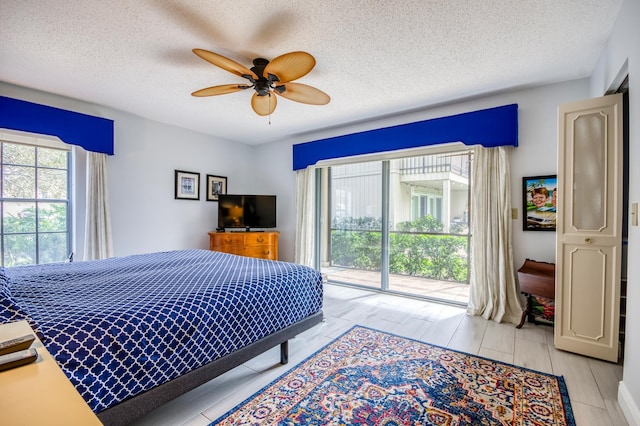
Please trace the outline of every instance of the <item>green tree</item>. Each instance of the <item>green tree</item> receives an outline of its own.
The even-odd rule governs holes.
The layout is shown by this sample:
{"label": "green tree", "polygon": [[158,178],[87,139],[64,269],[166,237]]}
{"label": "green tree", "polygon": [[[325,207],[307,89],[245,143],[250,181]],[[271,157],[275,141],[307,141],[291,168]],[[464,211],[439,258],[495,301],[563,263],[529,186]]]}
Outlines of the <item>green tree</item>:
{"label": "green tree", "polygon": [[28,203],[29,206],[13,214],[6,214],[3,219],[4,229],[4,266],[10,266],[36,264],[36,247],[38,247],[39,263],[46,263],[62,261],[68,256],[67,229],[67,203],[40,203],[37,228],[38,232],[38,244],[36,244],[36,210],[35,203]]}

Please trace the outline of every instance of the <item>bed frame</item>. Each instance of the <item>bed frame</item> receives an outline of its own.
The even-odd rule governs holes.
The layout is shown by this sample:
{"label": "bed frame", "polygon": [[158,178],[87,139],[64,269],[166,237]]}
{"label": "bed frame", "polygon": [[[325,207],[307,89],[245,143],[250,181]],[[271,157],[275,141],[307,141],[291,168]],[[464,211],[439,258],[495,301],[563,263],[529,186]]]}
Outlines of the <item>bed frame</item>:
{"label": "bed frame", "polygon": [[320,311],[309,316],[304,319],[236,351],[174,379],[126,400],[99,413],[98,418],[107,426],[118,426],[128,424],[141,416],[187,392],[238,366],[260,354],[280,344],[281,358],[280,362],[285,365],[288,361],[288,340],[321,322],[323,318],[323,312]]}

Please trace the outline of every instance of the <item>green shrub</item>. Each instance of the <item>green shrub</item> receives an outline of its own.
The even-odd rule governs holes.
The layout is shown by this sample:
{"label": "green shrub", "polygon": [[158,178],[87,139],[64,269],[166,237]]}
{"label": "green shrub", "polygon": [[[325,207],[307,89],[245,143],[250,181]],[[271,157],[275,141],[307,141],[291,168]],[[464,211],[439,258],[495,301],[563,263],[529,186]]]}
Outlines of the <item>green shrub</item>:
{"label": "green shrub", "polygon": [[[442,229],[442,224],[432,218],[428,217],[412,222],[404,222],[398,226],[403,232],[397,231],[390,234],[389,262],[390,273],[459,282],[468,282],[467,257],[467,235],[449,235],[423,232],[436,232]],[[366,270],[381,271],[381,231],[356,229],[356,225],[363,227],[380,222],[370,217],[352,220],[342,220],[342,224],[345,228],[331,230],[331,257],[332,265]],[[348,224],[354,228],[346,228]]]}

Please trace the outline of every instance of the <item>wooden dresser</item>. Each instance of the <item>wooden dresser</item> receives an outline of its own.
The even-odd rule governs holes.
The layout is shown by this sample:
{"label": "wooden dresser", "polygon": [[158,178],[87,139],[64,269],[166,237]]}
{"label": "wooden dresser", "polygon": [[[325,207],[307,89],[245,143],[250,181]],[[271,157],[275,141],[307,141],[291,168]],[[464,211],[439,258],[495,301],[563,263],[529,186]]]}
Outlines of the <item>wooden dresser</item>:
{"label": "wooden dresser", "polygon": [[210,250],[251,257],[273,260],[278,260],[278,242],[279,232],[274,231],[268,232],[209,232],[210,240]]}

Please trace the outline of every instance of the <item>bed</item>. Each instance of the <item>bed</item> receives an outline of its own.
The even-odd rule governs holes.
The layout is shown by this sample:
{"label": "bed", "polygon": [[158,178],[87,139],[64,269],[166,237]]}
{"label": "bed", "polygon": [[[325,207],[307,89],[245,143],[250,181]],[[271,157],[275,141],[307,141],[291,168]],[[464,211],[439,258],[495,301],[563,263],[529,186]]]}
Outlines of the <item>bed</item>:
{"label": "bed", "polygon": [[281,362],[287,362],[287,340],[322,321],[322,282],[320,274],[314,269],[292,263],[255,259],[206,250],[180,250],[92,261],[6,268],[0,276],[0,322],[27,319],[64,372],[102,422],[108,425],[125,424],[272,347],[281,345]]}

